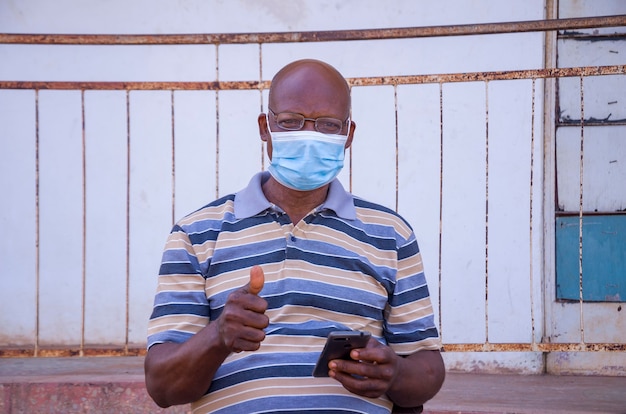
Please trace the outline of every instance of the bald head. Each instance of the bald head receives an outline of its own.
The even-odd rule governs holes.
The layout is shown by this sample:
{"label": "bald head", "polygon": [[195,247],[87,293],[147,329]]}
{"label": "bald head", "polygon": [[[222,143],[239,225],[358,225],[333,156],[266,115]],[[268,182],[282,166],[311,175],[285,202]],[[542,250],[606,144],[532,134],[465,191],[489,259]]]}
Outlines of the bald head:
{"label": "bald head", "polygon": [[300,113],[308,117],[331,116],[343,120],[348,118],[350,111],[350,89],[344,77],[332,66],[322,61],[310,59],[294,61],[282,68],[273,78],[269,94],[269,106],[275,112],[293,112]]}
{"label": "bald head", "polygon": [[356,125],[350,116],[350,88],[343,76],[331,65],[317,60],[307,59],[292,62],[280,70],[273,78],[269,93],[268,114],[262,113],[258,116],[259,133],[262,141],[267,142],[267,152],[271,160],[273,155],[273,148],[270,131],[281,131],[281,127],[276,122],[278,114],[285,113],[300,114],[308,120],[302,125],[302,130],[313,130],[315,126],[314,120],[320,118],[332,118],[342,122],[342,128],[339,134],[347,135],[345,148],[349,148],[352,142]]}

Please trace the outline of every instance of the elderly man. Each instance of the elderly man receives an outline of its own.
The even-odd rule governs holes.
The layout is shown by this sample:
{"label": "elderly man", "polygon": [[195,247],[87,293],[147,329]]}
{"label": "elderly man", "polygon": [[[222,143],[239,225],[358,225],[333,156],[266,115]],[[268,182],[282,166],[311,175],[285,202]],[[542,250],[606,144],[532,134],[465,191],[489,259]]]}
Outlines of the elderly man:
{"label": "elderly man", "polygon": [[[145,362],[146,382],[150,395],[161,407],[192,402],[193,413],[389,413],[394,407],[418,407],[438,393],[445,376],[438,335],[417,241],[409,224],[395,212],[347,193],[336,178],[343,165],[345,149],[351,145],[356,125],[350,118],[350,88],[341,74],[329,64],[314,60],[300,60],[283,67],[272,80],[267,114],[258,116],[260,136],[265,143],[271,162],[268,171],[257,173],[243,191],[220,198],[179,221],[172,229],[164,251],[154,309],[149,323],[148,352]],[[352,350],[349,358],[328,361],[328,377],[313,377],[312,372],[330,331],[368,331],[372,335],[365,347]]]}

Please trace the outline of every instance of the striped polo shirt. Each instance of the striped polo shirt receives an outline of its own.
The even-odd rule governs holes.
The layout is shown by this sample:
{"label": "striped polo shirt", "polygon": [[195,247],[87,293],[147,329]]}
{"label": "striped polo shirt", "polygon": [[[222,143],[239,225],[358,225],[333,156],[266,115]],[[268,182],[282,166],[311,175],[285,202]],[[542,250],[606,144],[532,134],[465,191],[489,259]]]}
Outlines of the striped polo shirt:
{"label": "striped polo shirt", "polygon": [[417,351],[441,349],[418,245],[410,225],[392,210],[348,194],[337,179],[331,183],[326,201],[294,226],[286,213],[268,201],[260,186],[270,175],[265,171],[254,176],[247,187],[236,194],[223,197],[180,220],[172,229],[164,250],[153,311],[149,321],[148,346],[165,342],[184,342],[220,315],[230,292],[248,283],[251,266],[260,265],[265,273],[265,284],[260,294],[268,303],[266,337],[258,351],[231,354],[219,368],[206,395],[191,405],[194,413],[371,413],[390,413],[392,404],[385,396],[375,399],[353,395],[332,378],[314,378],[312,371],[329,332],[337,330],[367,330],[379,341],[390,346],[397,354],[408,355]]}

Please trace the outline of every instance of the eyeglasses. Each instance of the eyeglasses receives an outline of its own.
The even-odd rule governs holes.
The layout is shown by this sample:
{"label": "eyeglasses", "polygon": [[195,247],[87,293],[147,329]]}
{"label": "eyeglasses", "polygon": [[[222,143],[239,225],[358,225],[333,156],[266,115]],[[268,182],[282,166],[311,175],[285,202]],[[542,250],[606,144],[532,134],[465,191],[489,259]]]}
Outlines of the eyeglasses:
{"label": "eyeglasses", "polygon": [[301,130],[303,128],[305,121],[310,121],[314,122],[315,130],[321,133],[330,134],[339,134],[348,118],[344,121],[335,118],[325,117],[316,118],[316,119],[304,117],[302,114],[286,112],[282,112],[277,114],[270,108],[268,107],[269,111],[274,117],[279,128],[286,130],[295,131]]}

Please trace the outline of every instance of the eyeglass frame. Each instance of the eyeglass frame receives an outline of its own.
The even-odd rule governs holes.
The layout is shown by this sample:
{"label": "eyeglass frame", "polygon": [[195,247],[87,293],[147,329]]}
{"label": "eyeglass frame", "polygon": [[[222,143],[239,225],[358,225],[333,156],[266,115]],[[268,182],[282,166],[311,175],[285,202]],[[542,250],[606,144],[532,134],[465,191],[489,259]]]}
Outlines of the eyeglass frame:
{"label": "eyeglass frame", "polygon": [[268,110],[276,120],[280,114],[289,114],[296,115],[302,118],[302,122],[300,127],[296,129],[292,129],[286,128],[282,126],[277,122],[275,122],[277,126],[281,129],[289,131],[299,131],[303,129],[306,121],[310,121],[314,122],[314,127],[317,132],[324,133],[319,130],[318,125],[318,120],[326,119],[340,121],[341,125],[339,132],[329,134],[336,135],[340,135],[343,130],[345,124],[350,121],[350,116],[348,115],[345,120],[341,121],[340,119],[326,116],[315,118],[308,118],[303,115],[299,113],[291,112],[279,112],[278,114],[274,111],[268,106]]}

